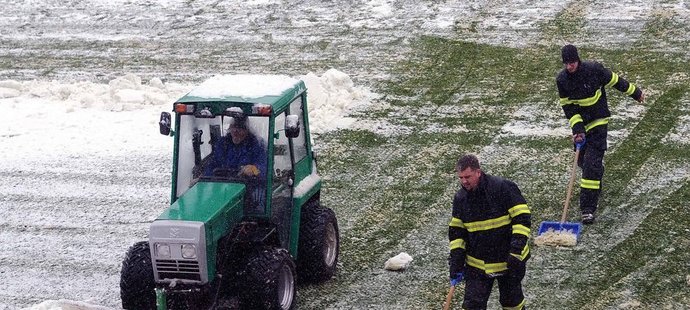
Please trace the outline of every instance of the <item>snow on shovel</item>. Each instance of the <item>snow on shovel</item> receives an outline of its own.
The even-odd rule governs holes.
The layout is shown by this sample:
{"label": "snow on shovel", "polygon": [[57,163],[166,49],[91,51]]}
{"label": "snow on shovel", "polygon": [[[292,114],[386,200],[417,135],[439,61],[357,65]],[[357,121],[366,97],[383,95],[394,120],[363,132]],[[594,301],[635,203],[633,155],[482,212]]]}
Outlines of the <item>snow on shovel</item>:
{"label": "snow on shovel", "polygon": [[543,245],[554,246],[576,246],[582,227],[580,223],[565,222],[570,201],[572,194],[572,186],[573,186],[576,173],[578,159],[581,147],[584,145],[584,141],[576,144],[576,149],[565,201],[562,216],[560,222],[545,221],[540,224],[538,235],[535,239],[535,244],[539,246]]}

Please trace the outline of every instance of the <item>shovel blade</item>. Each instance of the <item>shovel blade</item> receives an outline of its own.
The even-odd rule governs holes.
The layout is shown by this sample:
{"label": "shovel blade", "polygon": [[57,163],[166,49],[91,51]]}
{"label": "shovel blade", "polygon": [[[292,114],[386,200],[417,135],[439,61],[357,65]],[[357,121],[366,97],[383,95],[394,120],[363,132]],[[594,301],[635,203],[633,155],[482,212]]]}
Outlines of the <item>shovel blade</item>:
{"label": "shovel blade", "polygon": [[545,221],[540,224],[539,228],[538,235],[542,235],[550,229],[551,229],[555,232],[564,231],[570,231],[575,235],[578,240],[582,229],[582,224],[578,223],[566,222],[553,222]]}

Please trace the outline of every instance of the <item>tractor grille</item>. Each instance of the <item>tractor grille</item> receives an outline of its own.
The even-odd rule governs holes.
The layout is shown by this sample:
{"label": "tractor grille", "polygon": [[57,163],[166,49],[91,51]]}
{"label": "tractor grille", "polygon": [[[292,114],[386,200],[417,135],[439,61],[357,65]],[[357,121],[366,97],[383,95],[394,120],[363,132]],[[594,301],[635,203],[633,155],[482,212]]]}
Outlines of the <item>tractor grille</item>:
{"label": "tractor grille", "polygon": [[200,272],[199,265],[198,261],[169,260],[156,260],[156,270],[160,279],[183,279],[188,280],[201,281],[201,277]]}

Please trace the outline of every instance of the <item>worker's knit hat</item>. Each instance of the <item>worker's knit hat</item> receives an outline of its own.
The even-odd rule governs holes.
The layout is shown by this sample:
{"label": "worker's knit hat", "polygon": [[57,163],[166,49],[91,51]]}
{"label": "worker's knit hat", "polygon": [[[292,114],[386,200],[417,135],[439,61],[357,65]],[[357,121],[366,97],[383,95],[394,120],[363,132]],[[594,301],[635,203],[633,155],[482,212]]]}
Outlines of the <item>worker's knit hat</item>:
{"label": "worker's knit hat", "polygon": [[580,60],[577,49],[574,45],[568,44],[569,45],[565,45],[562,49],[562,57],[563,63],[579,62]]}

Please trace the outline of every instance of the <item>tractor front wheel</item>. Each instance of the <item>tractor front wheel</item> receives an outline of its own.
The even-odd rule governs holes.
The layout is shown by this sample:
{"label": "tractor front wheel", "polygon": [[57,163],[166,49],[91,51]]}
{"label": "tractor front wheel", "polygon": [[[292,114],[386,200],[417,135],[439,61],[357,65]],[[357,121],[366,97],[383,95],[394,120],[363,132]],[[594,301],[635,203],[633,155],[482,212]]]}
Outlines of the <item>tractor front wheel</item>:
{"label": "tractor front wheel", "polygon": [[146,240],[137,243],[130,247],[122,263],[120,286],[120,293],[123,309],[140,310],[156,309],[155,284],[149,244]]}
{"label": "tractor front wheel", "polygon": [[301,279],[312,282],[319,282],[328,280],[335,274],[336,270],[339,253],[339,233],[336,215],[332,209],[321,207],[318,200],[309,204],[302,210],[298,251],[298,268]]}
{"label": "tractor front wheel", "polygon": [[256,309],[287,310],[294,308],[296,292],[295,285],[295,266],[291,256],[285,249],[279,248],[270,248],[266,247],[257,251],[250,257],[244,273],[245,277],[245,281],[244,291],[239,298],[243,308]]}

